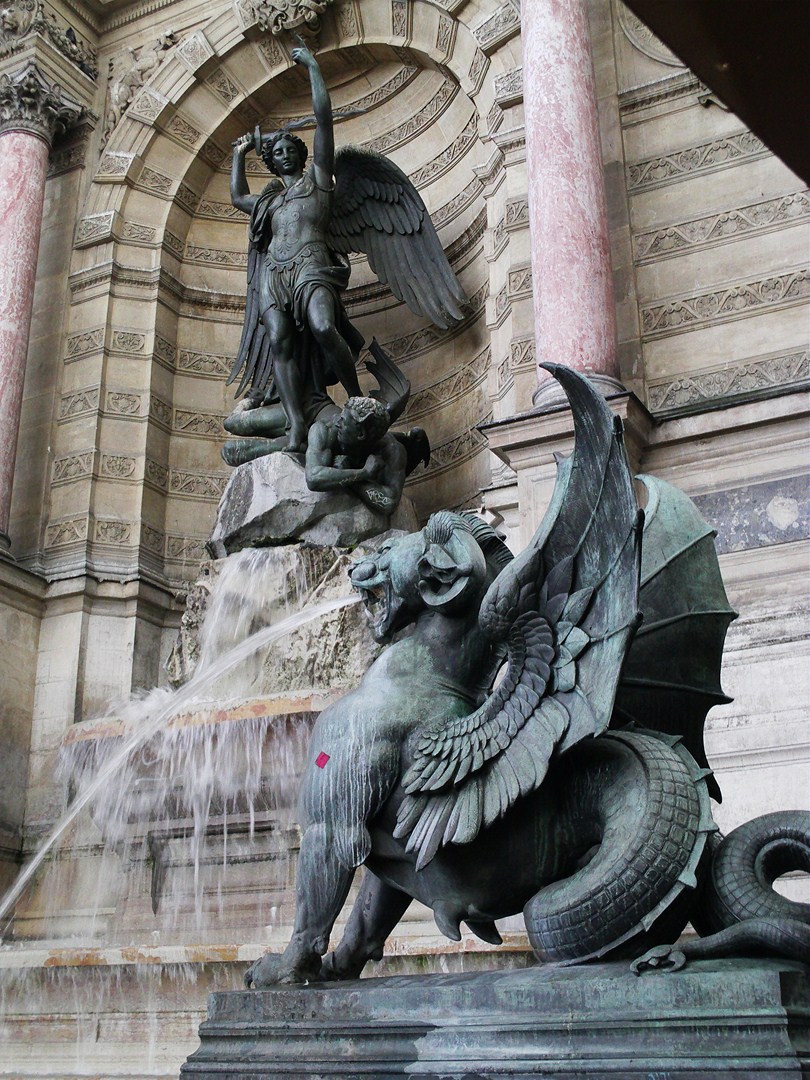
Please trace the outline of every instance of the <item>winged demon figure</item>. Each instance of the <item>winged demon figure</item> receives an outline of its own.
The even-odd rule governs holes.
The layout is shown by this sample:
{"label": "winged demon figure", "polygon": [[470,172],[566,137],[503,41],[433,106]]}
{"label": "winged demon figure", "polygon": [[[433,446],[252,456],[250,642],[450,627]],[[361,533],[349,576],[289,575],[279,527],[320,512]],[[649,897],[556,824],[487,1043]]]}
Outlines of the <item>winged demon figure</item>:
{"label": "winged demon figure", "polygon": [[[805,865],[810,853],[810,815],[789,815],[744,841],[746,865],[719,845],[710,807],[710,771],[703,766],[702,726],[692,699],[702,697],[704,713],[722,697],[717,675],[725,630],[731,618],[714,554],[703,546],[708,528],[683,494],[647,477],[654,509],[646,535],[652,555],[645,568],[640,555],[643,513],[638,511],[618,421],[588,380],[565,368],[548,366],[567,391],[575,422],[575,453],[560,463],[553,500],[531,545],[515,560],[490,528],[473,517],[439,511],[420,532],[390,541],[351,570],[378,640],[391,641],[353,691],[321,713],[313,732],[298,808],[302,831],[293,937],[283,954],[260,957],[245,975],[247,986],[357,977],[368,960],[381,958],[386,940],[414,897],[432,908],[439,930],[457,941],[462,921],[488,943],[501,941],[494,921],[522,911],[533,948],[539,960],[574,961],[635,954],[652,945],[651,965],[679,964],[683,956],[659,946],[677,937],[689,918],[709,935],[690,947],[692,955],[713,955],[711,949],[765,947],[810,960],[810,913],[763,886],[757,843],[779,853],[774,869]],[[657,633],[667,650],[668,668],[652,667],[646,696],[631,645],[647,598],[654,617],[641,654],[650,656]],[[361,864],[363,881],[340,944],[326,955],[332,927]],[[703,588],[667,604],[667,567],[675,565],[671,580],[698,579]],[[679,693],[691,703],[682,722],[672,703]],[[627,713],[651,717],[649,726],[627,725]],[[681,556],[694,554],[691,572]],[[631,673],[621,686],[625,658]]]}
{"label": "winged demon figure", "polygon": [[[367,253],[373,273],[413,310],[444,329],[461,319],[465,296],[447,261],[422,200],[406,175],[386,157],[348,146],[335,153],[331,102],[317,60],[303,44],[291,56],[309,70],[315,122],[312,165],[306,166],[308,147],[289,130],[244,136],[235,143],[231,179],[231,203],[250,215],[246,314],[239,351],[228,381],[238,381],[237,396],[248,390],[253,404],[281,401],[287,424],[286,449],[303,453],[309,428],[328,403],[327,386],[340,382],[351,398],[361,396],[355,368],[363,338],[347,319],[340,297],[349,280],[348,252]],[[258,196],[250,193],[245,174],[245,154],[253,147],[276,176]]]}

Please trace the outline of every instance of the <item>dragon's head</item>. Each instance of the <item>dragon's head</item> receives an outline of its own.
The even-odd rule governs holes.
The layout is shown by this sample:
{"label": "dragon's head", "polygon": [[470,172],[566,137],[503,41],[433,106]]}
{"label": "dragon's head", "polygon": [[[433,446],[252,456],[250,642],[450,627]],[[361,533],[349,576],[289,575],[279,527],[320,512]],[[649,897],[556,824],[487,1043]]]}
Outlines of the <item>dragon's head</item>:
{"label": "dragon's head", "polygon": [[361,593],[375,638],[386,642],[395,633],[416,620],[423,611],[433,609],[454,616],[476,615],[486,588],[513,556],[489,526],[471,516],[441,511],[431,517],[423,530],[384,542],[377,552],[358,561],[351,570],[351,584]]}

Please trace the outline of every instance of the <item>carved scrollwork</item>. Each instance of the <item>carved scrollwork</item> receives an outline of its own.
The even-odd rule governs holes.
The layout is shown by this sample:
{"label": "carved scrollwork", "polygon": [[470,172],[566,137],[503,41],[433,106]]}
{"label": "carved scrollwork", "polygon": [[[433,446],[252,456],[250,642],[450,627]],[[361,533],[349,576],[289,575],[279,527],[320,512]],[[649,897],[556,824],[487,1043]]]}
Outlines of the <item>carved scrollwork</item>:
{"label": "carved scrollwork", "polygon": [[286,31],[304,31],[315,34],[320,30],[321,16],[335,0],[250,0],[250,6],[260,29],[276,35]]}
{"label": "carved scrollwork", "polygon": [[54,137],[78,121],[82,114],[81,105],[66,98],[58,84],[49,83],[35,64],[31,62],[12,76],[6,74],[0,75],[0,131],[17,129],[31,132],[51,143]]}

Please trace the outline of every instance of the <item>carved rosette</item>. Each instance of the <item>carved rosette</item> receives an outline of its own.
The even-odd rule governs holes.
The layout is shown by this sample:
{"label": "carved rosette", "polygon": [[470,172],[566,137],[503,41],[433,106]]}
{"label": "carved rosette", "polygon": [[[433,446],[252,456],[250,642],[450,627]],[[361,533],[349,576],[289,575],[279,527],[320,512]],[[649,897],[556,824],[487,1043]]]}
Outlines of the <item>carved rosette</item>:
{"label": "carved rosette", "polygon": [[320,28],[320,17],[335,0],[251,0],[251,4],[260,29],[277,35],[283,32],[298,31],[317,33]]}
{"label": "carved rosette", "polygon": [[66,97],[58,84],[48,82],[35,63],[31,63],[11,76],[6,74],[0,75],[0,133],[11,130],[28,132],[42,138],[50,145],[56,135],[66,130],[80,119],[82,112],[81,106]]}

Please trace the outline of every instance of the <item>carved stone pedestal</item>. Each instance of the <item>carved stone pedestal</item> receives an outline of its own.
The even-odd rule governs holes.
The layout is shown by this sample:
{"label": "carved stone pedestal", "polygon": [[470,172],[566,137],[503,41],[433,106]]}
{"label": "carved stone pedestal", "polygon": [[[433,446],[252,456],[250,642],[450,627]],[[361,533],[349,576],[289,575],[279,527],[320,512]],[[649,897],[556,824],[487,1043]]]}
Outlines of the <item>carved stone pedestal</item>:
{"label": "carved stone pedestal", "polygon": [[694,1080],[802,1077],[809,1062],[810,976],[796,964],[735,960],[694,963],[681,972],[631,975],[625,962],[576,968],[539,967],[513,971],[375,979],[314,987],[211,994],[207,1021],[200,1027],[201,1045],[181,1069],[182,1080],[317,1080],[412,1077],[422,1080],[489,1080],[526,1077]]}

